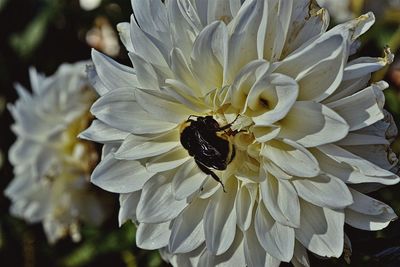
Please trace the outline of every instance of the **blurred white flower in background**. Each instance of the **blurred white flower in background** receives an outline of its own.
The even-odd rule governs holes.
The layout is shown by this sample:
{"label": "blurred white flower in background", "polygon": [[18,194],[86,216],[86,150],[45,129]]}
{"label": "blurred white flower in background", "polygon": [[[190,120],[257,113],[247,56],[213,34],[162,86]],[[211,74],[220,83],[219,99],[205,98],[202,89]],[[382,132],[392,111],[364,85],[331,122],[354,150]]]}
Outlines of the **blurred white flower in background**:
{"label": "blurred white flower in background", "polygon": [[351,1],[353,0],[317,0],[318,4],[322,7],[327,9],[335,21],[340,23],[351,19],[355,17],[356,16],[352,10],[351,7]]}
{"label": "blurred white flower in background", "polygon": [[99,16],[95,20],[94,25],[86,34],[86,40],[89,46],[98,50],[110,56],[114,57],[118,55],[120,50],[120,46],[118,41],[118,37],[114,29],[110,24],[107,18]]}
{"label": "blurred white flower in background", "polygon": [[100,6],[102,0],[79,0],[79,1],[81,8],[87,11],[90,11]]}
{"label": "blurred white flower in background", "polygon": [[333,19],[335,23],[339,23],[355,18],[359,14],[363,12],[373,12],[378,19],[378,20],[387,19],[386,16],[391,17],[391,16],[398,17],[398,13],[394,13],[392,16],[390,13],[400,10],[400,0],[365,0],[361,1],[357,0],[316,0],[321,7],[326,8]]}
{"label": "blurred white flower in background", "polygon": [[30,69],[30,79],[33,92],[29,92],[19,84],[15,86],[20,97],[14,105],[9,104],[9,109],[15,121],[12,129],[18,138],[9,151],[9,159],[14,167],[14,178],[5,191],[6,195],[12,200],[11,213],[31,223],[42,222],[49,242],[53,243],[69,233],[74,241],[80,240],[79,223],[81,221],[98,225],[103,222],[106,217],[106,199],[98,198],[104,195],[93,187],[89,182],[90,173],[98,160],[98,155],[94,144],[77,138],[78,133],[87,127],[92,119],[88,109],[97,96],[89,84],[85,76],[85,66],[90,62],[80,62],[73,64],[62,64],[54,75],[47,77],[37,73],[35,69]]}
{"label": "blurred white flower in background", "polygon": [[103,189],[120,194],[120,224],[132,219],[139,226],[136,235],[137,246],[146,249],[160,249],[164,258],[176,266],[279,266],[281,261],[291,262],[296,266],[309,266],[306,249],[322,257],[340,257],[345,247],[347,259],[351,244],[344,232],[344,223],[363,230],[380,230],[397,216],[389,206],[364,194],[383,186],[399,183],[399,177],[388,170],[396,167],[397,159],[389,146],[397,130],[390,115],[383,110],[384,100],[383,90],[389,85],[383,81],[368,85],[372,73],[391,63],[393,56],[387,48],[383,58],[365,57],[349,60],[356,40],[374,24],[374,15],[369,13],[327,31],[330,16],[313,1],[267,0],[194,1],[170,0],[163,4],[158,0],[132,0],[133,14],[131,22],[118,24],[121,39],[129,53],[133,68],[122,65],[96,51],[91,54],[94,66],[87,69],[92,84],[101,96],[92,106],[91,111],[97,119],[80,137],[104,144],[102,160],[92,174],[92,182]]}

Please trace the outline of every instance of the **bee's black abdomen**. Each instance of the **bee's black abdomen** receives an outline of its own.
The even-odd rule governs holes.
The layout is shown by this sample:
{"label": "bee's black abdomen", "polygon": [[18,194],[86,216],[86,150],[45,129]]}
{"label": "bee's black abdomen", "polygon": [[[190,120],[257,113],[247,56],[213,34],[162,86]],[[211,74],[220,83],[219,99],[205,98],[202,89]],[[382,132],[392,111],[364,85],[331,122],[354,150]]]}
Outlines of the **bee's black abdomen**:
{"label": "bee's black abdomen", "polygon": [[225,170],[227,166],[232,160],[235,154],[233,145],[228,140],[217,135],[218,132],[223,131],[220,129],[225,129],[230,125],[220,127],[217,121],[210,116],[204,117],[197,117],[197,120],[193,120],[189,119],[186,121],[187,125],[183,129],[181,133],[180,140],[182,145],[196,161],[201,163],[204,170],[204,167],[211,168],[218,170]]}

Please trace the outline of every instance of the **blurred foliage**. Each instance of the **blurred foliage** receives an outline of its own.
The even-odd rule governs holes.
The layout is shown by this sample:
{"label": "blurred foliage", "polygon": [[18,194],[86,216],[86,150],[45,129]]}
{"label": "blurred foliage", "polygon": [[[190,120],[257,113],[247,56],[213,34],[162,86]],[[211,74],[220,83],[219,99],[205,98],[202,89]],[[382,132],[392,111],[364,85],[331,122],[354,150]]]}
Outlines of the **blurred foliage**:
{"label": "blurred foliage", "polygon": [[16,33],[11,36],[10,41],[12,46],[21,57],[26,57],[31,55],[43,39],[43,38],[46,33],[48,24],[52,21],[57,14],[62,10],[62,2],[49,0],[44,9],[34,18],[32,20],[27,26],[22,33]]}
{"label": "blurred foliage", "polygon": [[[3,26],[0,35],[0,94],[9,102],[14,102],[16,98],[13,82],[18,81],[29,88],[28,67],[34,64],[42,73],[51,74],[63,62],[71,62],[90,58],[90,49],[85,40],[86,33],[94,26],[97,17],[106,18],[112,26],[119,22],[128,21],[131,14],[130,0],[103,0],[99,7],[90,11],[85,11],[80,8],[78,0],[0,0],[0,22]],[[26,267],[43,266],[72,267],[106,266],[149,267],[169,266],[161,260],[157,251],[142,251],[135,246],[135,228],[132,223],[127,223],[120,229],[117,225],[117,206],[110,220],[101,228],[95,228],[86,225],[82,226],[82,242],[74,243],[68,239],[62,240],[52,247],[48,244],[40,224],[30,225],[9,215],[8,211],[10,203],[2,194],[0,200],[0,266],[22,266]],[[362,231],[346,226],[346,231],[352,242],[351,266],[400,266],[400,221],[395,221],[385,231],[373,232]],[[390,8],[381,2],[375,26],[362,37],[362,45],[357,56],[382,56],[384,46],[389,45],[395,54],[400,55],[400,10]],[[385,91],[386,99],[386,107],[394,116],[396,123],[400,126],[400,62],[396,63],[373,76],[373,80],[386,79],[391,87]],[[400,195],[395,192],[400,191],[400,185],[382,189],[371,196],[388,203],[400,214]],[[3,131],[0,140],[0,150],[7,151],[15,139],[8,126],[13,122],[10,115],[5,111],[0,118]],[[310,255],[312,266],[348,266],[343,258],[327,260]],[[13,177],[10,164],[5,157],[3,169],[0,166],[0,187],[2,191]],[[368,10],[370,1],[364,0],[351,0],[352,11],[358,15]],[[126,64],[130,64],[123,48],[115,60]],[[400,154],[400,140],[396,139],[394,151]],[[0,113],[4,109],[5,101],[0,100]],[[281,266],[291,266],[289,263]]]}

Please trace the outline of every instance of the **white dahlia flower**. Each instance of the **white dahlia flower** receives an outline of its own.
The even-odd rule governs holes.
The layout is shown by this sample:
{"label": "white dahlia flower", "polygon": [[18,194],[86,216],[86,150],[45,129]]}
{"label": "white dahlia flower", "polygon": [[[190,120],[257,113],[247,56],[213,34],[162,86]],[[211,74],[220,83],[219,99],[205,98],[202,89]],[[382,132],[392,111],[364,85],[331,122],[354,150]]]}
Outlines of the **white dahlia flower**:
{"label": "white dahlia flower", "polygon": [[35,69],[30,69],[30,79],[33,92],[31,94],[19,84],[15,85],[20,98],[15,104],[8,107],[15,121],[12,129],[18,137],[9,152],[9,160],[13,164],[15,177],[4,193],[12,200],[11,213],[32,223],[41,221],[50,244],[69,233],[75,242],[80,239],[79,226],[80,221],[99,224],[106,218],[105,205],[93,186],[89,183],[90,173],[97,162],[98,157],[94,144],[77,138],[78,133],[85,129],[92,120],[89,110],[90,106],[96,98],[96,94],[90,86],[85,76],[85,65],[89,62],[81,62],[74,64],[63,64],[54,75],[47,77],[37,73]]}
{"label": "white dahlia flower", "polygon": [[161,249],[163,257],[176,266],[278,266],[281,261],[292,262],[297,266],[308,266],[307,250],[324,257],[340,257],[345,244],[344,224],[367,230],[380,230],[396,217],[392,208],[364,194],[380,186],[398,183],[400,178],[389,171],[397,162],[396,156],[390,152],[388,133],[394,131],[389,114],[385,122],[383,89],[388,86],[384,81],[368,86],[371,73],[383,67],[393,59],[388,48],[384,58],[365,57],[349,60],[354,41],[374,24],[374,16],[370,13],[327,31],[329,15],[313,1],[299,0],[223,0],[219,1],[195,0],[167,0],[164,5],[160,0],[132,0],[133,15],[130,23],[119,23],[118,28],[134,68],[122,65],[95,51],[91,54],[95,66],[88,69],[90,81],[101,96],[90,109],[97,119],[80,137],[104,144],[103,158],[92,174],[92,182],[103,189],[120,194],[120,223],[131,220],[138,224],[136,239],[138,246],[145,249]]}

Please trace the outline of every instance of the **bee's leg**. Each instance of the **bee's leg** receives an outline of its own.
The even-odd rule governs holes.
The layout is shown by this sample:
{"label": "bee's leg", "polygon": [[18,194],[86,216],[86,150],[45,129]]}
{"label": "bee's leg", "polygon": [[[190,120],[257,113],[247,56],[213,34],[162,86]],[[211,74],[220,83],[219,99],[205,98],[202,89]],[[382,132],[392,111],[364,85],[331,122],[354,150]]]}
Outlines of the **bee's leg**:
{"label": "bee's leg", "polygon": [[219,128],[218,131],[218,132],[221,131],[225,130],[231,127],[236,121],[240,115],[239,113],[234,120],[230,123],[226,125]]}
{"label": "bee's leg", "polygon": [[199,160],[195,159],[195,161],[200,169],[202,171],[206,174],[211,175],[213,178],[215,180],[221,184],[224,192],[226,193],[226,191],[224,185],[221,180],[214,172],[201,162]]}

